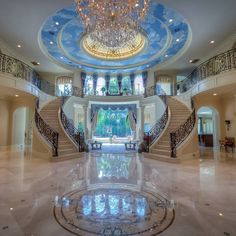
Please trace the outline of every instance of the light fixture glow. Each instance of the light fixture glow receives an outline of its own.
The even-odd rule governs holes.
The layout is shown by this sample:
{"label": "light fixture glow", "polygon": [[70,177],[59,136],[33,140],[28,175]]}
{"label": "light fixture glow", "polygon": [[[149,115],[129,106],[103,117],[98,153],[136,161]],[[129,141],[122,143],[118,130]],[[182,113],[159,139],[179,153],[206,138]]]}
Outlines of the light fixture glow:
{"label": "light fixture glow", "polygon": [[59,25],[59,22],[55,22],[56,25]]}
{"label": "light fixture glow", "polygon": [[217,93],[214,93],[213,96],[217,96]]}
{"label": "light fixture glow", "polygon": [[213,40],[209,42],[211,43],[209,44],[214,44],[216,42]]}
{"label": "light fixture glow", "polygon": [[191,59],[188,61],[191,63],[194,61]]}
{"label": "light fixture glow", "polygon": [[116,48],[121,46],[127,42],[131,42],[132,46],[133,39],[141,30],[140,24],[146,15],[148,10],[148,0],[135,0],[123,1],[111,0],[107,1],[101,0],[93,1],[95,0],[75,0],[76,4],[76,8],[81,20],[85,27],[85,32],[92,40],[97,42],[109,48]]}
{"label": "light fixture glow", "polygon": [[17,95],[16,93],[15,97],[19,97],[18,93]]}
{"label": "light fixture glow", "polygon": [[176,42],[179,42],[181,40],[178,38],[177,37]]}
{"label": "light fixture glow", "polygon": [[221,213],[219,213],[219,216],[223,216],[223,214]]}
{"label": "light fixture glow", "polygon": [[19,44],[16,46],[19,48],[21,48],[21,45]]}
{"label": "light fixture glow", "polygon": [[168,55],[168,54],[166,54],[165,56],[167,59]]}
{"label": "light fixture glow", "polygon": [[53,45],[54,44],[53,41],[50,41],[50,44]]}
{"label": "light fixture glow", "polygon": [[169,23],[172,23],[173,21],[173,19],[169,19]]}

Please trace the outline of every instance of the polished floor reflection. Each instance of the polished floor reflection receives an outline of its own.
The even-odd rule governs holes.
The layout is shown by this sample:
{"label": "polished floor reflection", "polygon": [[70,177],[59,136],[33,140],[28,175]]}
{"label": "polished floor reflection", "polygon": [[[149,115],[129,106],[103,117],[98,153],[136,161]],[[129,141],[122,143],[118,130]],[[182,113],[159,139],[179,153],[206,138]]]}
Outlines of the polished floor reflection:
{"label": "polished floor reflection", "polygon": [[86,156],[82,159],[53,163],[19,152],[0,152],[0,158],[0,235],[23,236],[28,236],[89,235],[155,235],[159,233],[165,236],[179,235],[184,236],[205,236],[236,235],[236,207],[235,203],[236,189],[236,157],[231,154],[203,151],[201,155],[201,159],[185,161],[180,164],[175,164],[160,162],[143,158],[137,154],[98,154],[91,156]]}

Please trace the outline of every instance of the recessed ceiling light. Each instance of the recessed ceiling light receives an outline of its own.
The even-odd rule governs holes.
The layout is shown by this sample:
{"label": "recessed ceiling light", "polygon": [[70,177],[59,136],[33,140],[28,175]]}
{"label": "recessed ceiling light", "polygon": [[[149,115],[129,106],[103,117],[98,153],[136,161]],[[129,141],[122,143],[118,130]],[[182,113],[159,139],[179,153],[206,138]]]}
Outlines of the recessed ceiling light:
{"label": "recessed ceiling light", "polygon": [[53,41],[50,41],[50,44],[53,45],[54,44]]}
{"label": "recessed ceiling light", "polygon": [[31,63],[35,66],[41,65],[40,64],[40,63],[36,61],[31,61]]}
{"label": "recessed ceiling light", "polygon": [[217,93],[214,93],[213,96],[217,96]]}
{"label": "recessed ceiling light", "polygon": [[21,48],[21,45],[19,44],[16,46],[19,48]]}
{"label": "recessed ceiling light", "polygon": [[190,59],[189,62],[190,63],[194,64],[198,62],[199,62],[200,59]]}
{"label": "recessed ceiling light", "polygon": [[209,42],[211,43],[209,44],[214,44],[216,42],[213,40]]}
{"label": "recessed ceiling light", "polygon": [[19,97],[19,95],[17,94],[15,94],[15,97]]}
{"label": "recessed ceiling light", "polygon": [[169,19],[170,24],[172,21],[173,23],[173,19]]}
{"label": "recessed ceiling light", "polygon": [[178,38],[177,37],[176,42],[179,42],[181,40]]}
{"label": "recessed ceiling light", "polygon": [[55,22],[56,25],[59,25],[59,22]]}

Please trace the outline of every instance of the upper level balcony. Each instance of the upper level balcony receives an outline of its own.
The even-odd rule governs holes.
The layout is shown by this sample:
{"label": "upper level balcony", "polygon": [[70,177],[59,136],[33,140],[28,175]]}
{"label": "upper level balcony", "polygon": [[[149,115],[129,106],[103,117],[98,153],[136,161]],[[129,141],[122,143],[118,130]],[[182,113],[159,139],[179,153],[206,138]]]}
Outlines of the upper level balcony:
{"label": "upper level balcony", "polygon": [[169,94],[167,90],[161,83],[154,83],[152,87],[147,87],[148,75],[147,71],[140,73],[125,75],[119,74],[115,76],[107,74],[105,75],[97,75],[99,74],[88,75],[84,72],[81,72],[81,83],[80,87],[74,86],[72,77],[64,76],[58,77],[55,82],[55,85],[40,77],[40,76],[33,68],[21,61],[10,56],[0,53],[0,73],[10,75],[16,78],[22,79],[30,83],[40,90],[52,96],[75,96],[83,98],[87,97],[87,98],[96,96],[109,97],[117,97],[130,96],[139,98],[157,95],[179,95],[191,89],[196,84],[206,79],[224,72],[230,71],[236,69],[236,49],[232,49],[216,56],[208,60],[197,67],[183,80],[170,85],[174,88]]}

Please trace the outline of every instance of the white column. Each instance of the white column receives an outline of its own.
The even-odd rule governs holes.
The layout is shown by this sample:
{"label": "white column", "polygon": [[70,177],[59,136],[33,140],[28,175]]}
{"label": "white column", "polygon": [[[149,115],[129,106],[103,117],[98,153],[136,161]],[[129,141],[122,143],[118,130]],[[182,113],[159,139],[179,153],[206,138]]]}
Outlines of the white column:
{"label": "white column", "polygon": [[88,125],[87,120],[87,106],[83,106],[84,118],[84,136],[85,140],[88,139],[88,130],[87,123]]}
{"label": "white column", "polygon": [[80,73],[82,72],[79,71],[77,72],[75,72],[73,76],[73,86],[80,88],[81,88],[81,77]]}
{"label": "white column", "polygon": [[144,108],[145,108],[144,106],[140,106],[137,110],[137,119],[136,132],[137,136],[136,134],[136,139],[139,139],[140,142],[144,141],[143,140],[144,124]]}
{"label": "white column", "polygon": [[88,139],[92,139],[92,133],[91,126],[92,128],[91,120],[91,116],[90,118],[91,114],[91,107],[87,107],[87,137]]}

